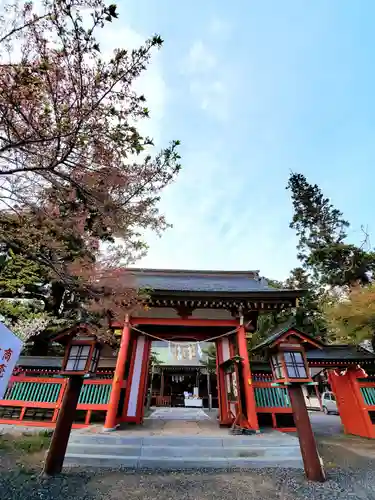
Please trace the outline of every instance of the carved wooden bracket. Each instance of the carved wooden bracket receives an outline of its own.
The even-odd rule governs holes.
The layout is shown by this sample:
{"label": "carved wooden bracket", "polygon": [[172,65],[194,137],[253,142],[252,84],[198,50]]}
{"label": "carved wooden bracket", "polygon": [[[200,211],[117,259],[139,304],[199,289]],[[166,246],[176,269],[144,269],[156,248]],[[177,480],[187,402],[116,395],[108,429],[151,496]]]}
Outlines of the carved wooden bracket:
{"label": "carved wooden bracket", "polygon": [[175,309],[177,313],[182,319],[186,319],[191,316],[193,311],[195,308],[190,306],[184,305],[180,305],[176,307],[175,308]]}

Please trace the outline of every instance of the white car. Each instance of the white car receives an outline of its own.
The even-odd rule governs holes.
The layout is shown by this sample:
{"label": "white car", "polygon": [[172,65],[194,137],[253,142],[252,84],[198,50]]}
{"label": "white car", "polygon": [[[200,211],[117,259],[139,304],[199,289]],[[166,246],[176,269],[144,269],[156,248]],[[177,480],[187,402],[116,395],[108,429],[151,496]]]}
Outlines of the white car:
{"label": "white car", "polygon": [[328,414],[333,413],[338,414],[338,410],[335,395],[331,392],[324,392],[322,395],[322,404],[323,412],[328,415]]}

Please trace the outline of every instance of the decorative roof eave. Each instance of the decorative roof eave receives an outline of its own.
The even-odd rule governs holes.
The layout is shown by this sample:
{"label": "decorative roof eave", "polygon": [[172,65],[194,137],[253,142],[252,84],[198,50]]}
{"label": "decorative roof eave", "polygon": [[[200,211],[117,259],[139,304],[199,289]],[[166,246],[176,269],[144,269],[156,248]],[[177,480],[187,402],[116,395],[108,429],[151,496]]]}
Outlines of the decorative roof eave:
{"label": "decorative roof eave", "polygon": [[268,338],[253,348],[251,351],[255,353],[261,351],[266,348],[270,349],[274,347],[279,343],[284,341],[283,340],[290,335],[293,335],[298,337],[309,346],[317,349],[324,350],[325,345],[317,339],[309,335],[304,333],[294,326],[294,318],[281,325],[274,332],[270,334]]}
{"label": "decorative roof eave", "polygon": [[79,335],[88,336],[92,337],[96,334],[92,331],[92,327],[88,324],[84,323],[77,323],[76,325],[72,326],[61,331],[53,334],[49,336],[49,340],[55,342],[65,345],[70,342],[73,338]]}
{"label": "decorative roof eave", "polygon": [[181,307],[186,307],[194,309],[243,309],[247,311],[270,311],[293,307],[295,304],[295,300],[285,298],[278,300],[269,300],[265,299],[249,300],[249,298],[241,298],[225,297],[221,298],[201,297],[188,297],[184,296],[178,297],[154,296],[145,301],[148,307],[168,307],[172,308]]}
{"label": "decorative roof eave", "polygon": [[369,359],[357,358],[359,359],[341,360],[308,360],[309,367],[320,367],[333,368],[337,366],[344,366],[359,365],[357,364],[364,365],[362,364],[371,365],[375,365],[375,359]]}
{"label": "decorative roof eave", "polygon": [[175,299],[206,300],[211,299],[240,300],[244,301],[248,300],[265,301],[275,301],[282,302],[294,300],[303,296],[305,290],[273,289],[236,292],[226,291],[209,291],[169,290],[165,290],[151,289],[149,292],[152,299]]}
{"label": "decorative roof eave", "polygon": [[310,347],[314,347],[321,350],[325,346],[320,342],[308,335],[304,334],[295,328],[291,328],[286,331],[276,340],[269,345],[269,348],[273,348],[277,346],[277,345],[281,343],[290,336],[296,337],[304,343]]}
{"label": "decorative roof eave", "polygon": [[[366,365],[371,365],[375,366],[375,359],[369,359],[357,358],[359,359],[341,360],[337,360],[333,359],[327,360],[328,359],[316,360],[311,360],[307,359],[308,365],[311,368],[325,368],[332,369],[336,367],[346,366]],[[261,366],[261,365],[269,367],[270,363],[268,359],[259,360],[261,359],[254,359],[256,360],[251,360],[251,364]]]}

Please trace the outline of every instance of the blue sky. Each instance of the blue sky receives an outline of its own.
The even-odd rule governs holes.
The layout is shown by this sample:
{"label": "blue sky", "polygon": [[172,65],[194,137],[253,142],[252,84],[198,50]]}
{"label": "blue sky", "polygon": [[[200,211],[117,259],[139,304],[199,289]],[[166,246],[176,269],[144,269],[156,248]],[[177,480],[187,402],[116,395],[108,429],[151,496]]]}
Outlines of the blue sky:
{"label": "blue sky", "polygon": [[375,34],[373,27],[375,4],[374,0],[336,0],[236,1],[211,0],[186,2],[143,0],[119,2],[120,18],[106,37],[107,46],[120,47],[135,44],[157,32],[165,39],[164,47],[154,58],[149,70],[138,84],[148,99],[152,117],[146,127],[161,147],[173,139],[180,139],[183,169],[175,183],[164,192],[160,207],[174,227],[159,238],[149,235],[150,252],[138,265],[150,267],[243,270],[258,269],[267,277],[283,279],[296,264],[296,239],[288,226],[292,214],[290,198],[285,188],[290,170],[304,173],[309,181],[317,183],[351,222],[350,238],[357,243],[362,237],[361,224],[368,225],[370,234],[375,235],[373,200],[375,173]]}

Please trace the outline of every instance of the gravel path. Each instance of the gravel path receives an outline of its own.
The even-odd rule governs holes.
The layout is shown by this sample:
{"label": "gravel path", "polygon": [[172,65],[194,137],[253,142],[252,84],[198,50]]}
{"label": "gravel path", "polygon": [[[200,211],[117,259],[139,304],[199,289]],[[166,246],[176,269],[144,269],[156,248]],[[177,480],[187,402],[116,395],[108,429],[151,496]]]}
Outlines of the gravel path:
{"label": "gravel path", "polygon": [[0,492],[5,500],[122,500],[127,497],[136,500],[237,500],[375,500],[375,459],[366,458],[373,443],[367,440],[355,439],[355,444],[364,448],[361,456],[342,446],[352,444],[353,438],[339,436],[328,438],[324,433],[317,437],[326,468],[328,480],[323,484],[306,482],[302,471],[281,469],[263,469],[255,471],[196,471],[166,472],[91,470],[78,471],[73,469],[67,473],[53,479],[42,479],[39,472],[44,455],[44,451],[24,463],[26,468],[34,467],[34,471],[23,469],[15,464],[15,458],[4,451],[0,454]]}
{"label": "gravel path", "polygon": [[175,472],[171,473],[161,472],[107,471],[87,470],[83,472],[70,472],[54,479],[44,480],[38,474],[14,473],[0,472],[0,490],[4,499],[11,500],[25,499],[30,500],[105,500],[119,500],[125,498],[136,500],[170,500],[231,500],[235,499],[250,500],[373,500],[375,496],[375,461],[362,458],[350,452],[339,451],[335,446],[325,445],[321,450],[327,465],[328,480],[325,484],[310,483],[305,480],[302,472],[288,470],[264,469],[256,471],[216,471]]}

